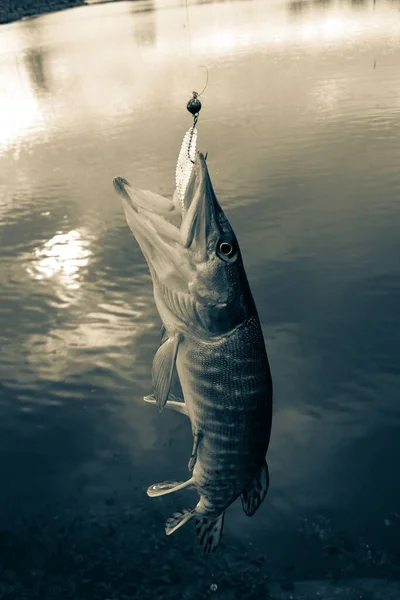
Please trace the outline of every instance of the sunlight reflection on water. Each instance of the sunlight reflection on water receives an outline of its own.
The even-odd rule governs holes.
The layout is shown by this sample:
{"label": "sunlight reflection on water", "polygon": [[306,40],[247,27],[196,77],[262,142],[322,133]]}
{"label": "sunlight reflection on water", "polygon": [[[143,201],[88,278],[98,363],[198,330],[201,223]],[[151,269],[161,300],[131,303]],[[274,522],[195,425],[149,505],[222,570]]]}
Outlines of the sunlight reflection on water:
{"label": "sunlight reflection on water", "polygon": [[89,249],[89,242],[84,237],[80,231],[72,230],[65,234],[57,233],[54,237],[43,244],[43,246],[34,250],[34,266],[29,265],[27,269],[30,275],[34,278],[39,280],[52,277],[57,276],[60,282],[70,289],[76,289],[80,287],[79,277],[79,273],[82,268],[88,265],[92,253]]}

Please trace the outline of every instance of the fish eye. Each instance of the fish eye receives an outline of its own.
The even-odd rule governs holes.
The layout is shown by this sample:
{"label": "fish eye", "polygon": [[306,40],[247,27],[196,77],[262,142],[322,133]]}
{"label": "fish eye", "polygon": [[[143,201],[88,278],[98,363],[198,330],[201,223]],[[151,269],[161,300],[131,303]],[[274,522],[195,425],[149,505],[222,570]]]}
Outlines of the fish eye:
{"label": "fish eye", "polygon": [[228,241],[224,240],[220,240],[218,243],[217,248],[217,254],[222,258],[229,258],[227,259],[233,258],[236,254],[237,251],[235,246],[233,242]]}
{"label": "fish eye", "polygon": [[227,242],[224,242],[220,244],[220,252],[225,255],[228,256],[232,253],[233,249],[231,245]]}

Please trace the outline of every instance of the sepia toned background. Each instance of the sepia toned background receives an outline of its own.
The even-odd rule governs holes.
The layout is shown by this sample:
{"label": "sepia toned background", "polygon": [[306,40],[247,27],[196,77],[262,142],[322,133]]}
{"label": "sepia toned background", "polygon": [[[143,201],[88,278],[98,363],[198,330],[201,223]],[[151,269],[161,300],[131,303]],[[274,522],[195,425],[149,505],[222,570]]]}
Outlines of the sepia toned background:
{"label": "sepia toned background", "polygon": [[[294,597],[298,580],[322,580],[344,586],[356,579],[400,579],[399,385],[400,229],[400,4],[396,2],[251,0],[216,2],[145,1],[94,4],[0,25],[0,599],[207,598],[267,598],[272,581],[279,582],[274,597]],[[193,506],[197,496],[184,492],[153,500],[145,495],[146,486],[159,481],[186,479],[192,432],[182,415],[162,413],[141,401],[151,387],[151,365],[161,332],[147,266],[128,228],[111,182],[115,174],[128,178],[135,186],[172,196],[177,152],[192,119],[184,107],[192,92],[205,86],[197,147],[206,152],[216,194],[237,234],[266,339],[275,389],[274,421],[269,456],[271,483],[267,499],[253,519],[248,519],[237,502],[227,512],[222,546],[216,555],[204,558],[191,525],[166,539],[163,522],[175,510]],[[392,587],[364,592],[389,600]]]}

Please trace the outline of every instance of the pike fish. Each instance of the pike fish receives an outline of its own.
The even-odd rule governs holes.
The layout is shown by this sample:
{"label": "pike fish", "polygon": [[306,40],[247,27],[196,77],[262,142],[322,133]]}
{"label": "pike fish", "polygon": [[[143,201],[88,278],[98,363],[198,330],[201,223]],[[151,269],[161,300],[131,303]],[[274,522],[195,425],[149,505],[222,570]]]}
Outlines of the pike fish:
{"label": "pike fish", "polygon": [[[153,394],[145,397],[145,401],[157,405],[160,411],[165,407],[187,415],[190,420],[193,436],[193,446],[188,466],[192,476],[185,482],[164,482],[150,486],[147,491],[150,498],[189,488],[198,491],[199,499],[196,507],[174,513],[166,522],[165,533],[170,535],[191,519],[195,520],[197,532],[205,553],[213,552],[221,541],[225,510],[240,496],[244,512],[251,517],[265,498],[269,484],[269,473],[265,457],[268,448],[272,421],[272,380],[260,322],[246,275],[237,238],[214,193],[205,156],[195,149],[197,132],[192,128],[185,136],[176,168],[176,189],[172,200],[149,191],[133,188],[124,178],[116,177],[112,183],[122,200],[127,222],[137,241],[148,264],[152,278],[155,303],[163,323],[161,344],[154,358],[152,372]],[[178,394],[172,393],[174,379],[178,381]]]}

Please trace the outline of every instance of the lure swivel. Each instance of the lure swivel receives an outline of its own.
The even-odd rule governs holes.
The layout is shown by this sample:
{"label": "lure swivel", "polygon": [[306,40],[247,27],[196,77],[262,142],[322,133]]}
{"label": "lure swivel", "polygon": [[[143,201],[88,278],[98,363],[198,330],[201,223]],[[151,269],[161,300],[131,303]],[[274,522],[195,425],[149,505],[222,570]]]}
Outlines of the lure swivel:
{"label": "lure swivel", "polygon": [[187,109],[193,116],[193,125],[191,129],[191,132],[188,147],[188,156],[191,162],[194,164],[194,162],[190,156],[190,150],[193,136],[198,119],[201,108],[201,103],[198,97],[199,95],[197,92],[193,91],[192,98],[188,101],[187,105]]}

